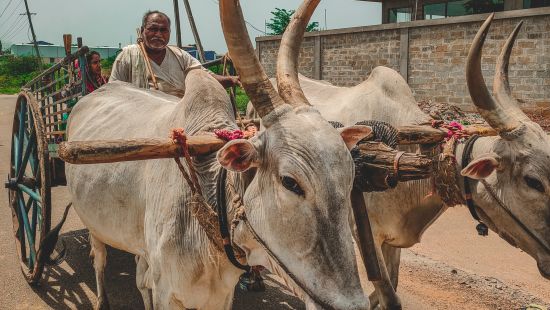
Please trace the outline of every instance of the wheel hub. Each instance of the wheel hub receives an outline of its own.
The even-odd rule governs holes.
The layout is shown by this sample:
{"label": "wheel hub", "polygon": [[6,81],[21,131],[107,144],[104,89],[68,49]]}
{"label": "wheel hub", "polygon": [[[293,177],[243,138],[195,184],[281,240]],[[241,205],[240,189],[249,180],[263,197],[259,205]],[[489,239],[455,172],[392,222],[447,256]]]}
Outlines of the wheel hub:
{"label": "wheel hub", "polygon": [[15,178],[9,178],[9,176],[8,175],[8,179],[5,183],[5,188],[12,190],[16,190],[17,188],[17,179]]}

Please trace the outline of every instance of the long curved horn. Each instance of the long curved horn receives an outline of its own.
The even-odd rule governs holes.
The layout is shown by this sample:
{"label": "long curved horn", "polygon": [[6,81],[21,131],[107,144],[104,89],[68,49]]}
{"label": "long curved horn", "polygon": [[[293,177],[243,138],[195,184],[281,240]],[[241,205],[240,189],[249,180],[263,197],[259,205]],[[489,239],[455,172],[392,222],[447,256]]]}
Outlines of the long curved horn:
{"label": "long curved horn", "polygon": [[241,82],[255,109],[262,118],[267,115],[277,107],[284,104],[284,102],[273,87],[254,52],[246,27],[240,4],[238,0],[220,0],[219,5],[221,21],[225,39],[230,54],[233,60],[235,66],[241,77]]}
{"label": "long curved horn", "polygon": [[502,107],[492,97],[488,90],[483,77],[481,69],[481,54],[483,45],[492,21],[494,17],[494,12],[483,24],[476,35],[470,49],[467,60],[466,77],[468,87],[471,98],[477,109],[481,115],[489,124],[492,127],[499,132],[508,132],[513,130],[520,125],[518,120],[506,115]]}
{"label": "long curved horn", "polygon": [[300,47],[302,43],[305,31],[310,19],[320,0],[305,0],[295,13],[282,38],[277,61],[277,81],[279,94],[286,103],[293,105],[310,105],[300,86],[298,75],[298,62]]}
{"label": "long curved horn", "polygon": [[511,33],[502,49],[497,62],[493,86],[493,91],[495,98],[499,104],[503,106],[507,114],[512,113],[520,120],[529,120],[529,119],[518,106],[516,100],[512,97],[508,77],[509,62],[511,53],[518,34],[524,21],[520,21],[516,26],[512,33]]}

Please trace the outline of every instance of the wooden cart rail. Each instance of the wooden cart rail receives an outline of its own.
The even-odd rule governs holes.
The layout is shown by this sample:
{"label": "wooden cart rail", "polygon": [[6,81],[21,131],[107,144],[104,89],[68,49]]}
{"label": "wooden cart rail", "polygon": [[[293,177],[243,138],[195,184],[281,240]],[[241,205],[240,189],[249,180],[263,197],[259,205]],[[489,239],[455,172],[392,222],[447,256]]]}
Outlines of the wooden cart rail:
{"label": "wooden cart rail", "polygon": [[31,91],[35,90],[34,86],[35,86],[41,82],[43,77],[53,73],[66,66],[73,63],[77,59],[82,56],[89,52],[89,48],[86,46],[82,46],[84,47],[79,48],[75,53],[71,54],[66,57],[60,62],[51,67],[46,70],[29,82],[22,87],[24,89],[30,89]]}

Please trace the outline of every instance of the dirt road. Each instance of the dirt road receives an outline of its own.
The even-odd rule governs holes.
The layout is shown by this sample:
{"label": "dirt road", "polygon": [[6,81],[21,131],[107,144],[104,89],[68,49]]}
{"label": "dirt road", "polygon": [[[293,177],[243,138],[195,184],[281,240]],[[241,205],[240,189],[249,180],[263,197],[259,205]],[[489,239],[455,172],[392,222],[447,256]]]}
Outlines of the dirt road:
{"label": "dirt road", "polygon": [[[534,260],[519,250],[512,247],[493,234],[486,238],[477,237],[474,226],[465,208],[455,208],[447,212],[427,232],[421,244],[403,252],[399,290],[405,309],[518,309],[532,303],[550,307],[550,281],[544,280],[537,272]],[[47,269],[42,286],[36,289],[29,288],[20,273],[11,228],[11,214],[7,204],[7,191],[1,188],[0,193],[0,309],[91,309],[95,303],[95,282],[93,270],[88,258],[89,248],[86,231],[74,212],[70,212],[70,217],[63,230],[62,238],[69,250],[69,257],[61,265]],[[140,296],[135,286],[135,264],[132,256],[124,252],[110,249],[106,274],[107,293],[113,309],[143,309]],[[237,292],[234,304],[234,309],[303,309],[303,303],[291,296],[276,280],[269,278],[267,292],[259,294]],[[10,138],[15,96],[0,96],[0,174],[3,183],[9,164]],[[65,188],[55,188],[53,192],[53,223],[58,221],[62,209],[70,199]]]}

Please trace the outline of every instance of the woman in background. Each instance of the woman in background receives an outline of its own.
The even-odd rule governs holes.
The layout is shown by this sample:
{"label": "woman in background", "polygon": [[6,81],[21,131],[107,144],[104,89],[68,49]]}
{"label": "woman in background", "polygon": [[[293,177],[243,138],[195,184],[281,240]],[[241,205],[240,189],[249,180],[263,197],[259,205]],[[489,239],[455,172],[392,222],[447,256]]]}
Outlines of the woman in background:
{"label": "woman in background", "polygon": [[88,68],[87,69],[86,84],[87,92],[90,93],[107,83],[107,78],[101,75],[101,67],[100,60],[101,62],[101,57],[99,53],[95,51],[91,51],[87,56],[87,64]]}

